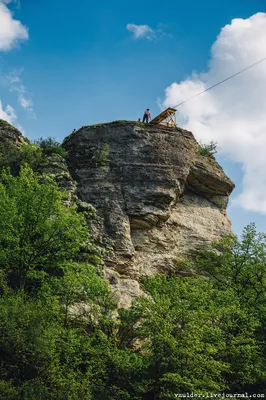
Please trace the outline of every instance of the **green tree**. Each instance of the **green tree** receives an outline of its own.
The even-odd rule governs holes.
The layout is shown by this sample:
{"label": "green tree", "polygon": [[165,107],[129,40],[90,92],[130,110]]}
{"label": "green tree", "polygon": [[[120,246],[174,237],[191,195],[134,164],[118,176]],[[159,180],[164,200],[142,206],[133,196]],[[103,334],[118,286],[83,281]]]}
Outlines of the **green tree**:
{"label": "green tree", "polygon": [[75,259],[85,247],[89,248],[90,240],[84,216],[81,213],[77,214],[74,206],[67,208],[62,202],[64,194],[61,193],[53,181],[40,183],[40,178],[29,167],[23,167],[18,177],[14,177],[9,173],[3,174],[0,186],[0,267],[6,272],[10,286],[22,288],[34,282],[41,281],[49,274],[62,274],[62,261]]}
{"label": "green tree", "polygon": [[240,240],[234,236],[225,237],[217,243],[213,244],[213,251],[203,251],[194,264],[197,271],[210,278],[213,285],[220,292],[231,293],[231,297],[236,304],[235,312],[226,322],[223,329],[227,343],[226,350],[221,357],[230,361],[230,370],[226,377],[232,391],[259,390],[264,388],[266,384],[266,353],[265,349],[266,333],[266,248],[266,235],[256,232],[255,224],[250,224],[244,230]]}
{"label": "green tree", "polygon": [[66,398],[75,400],[82,399],[91,399],[91,395],[89,371],[86,367],[87,362],[85,356],[88,344],[84,336],[79,330],[71,328],[65,329],[63,322],[60,302],[52,296],[48,296],[31,299],[23,292],[13,293],[9,292],[9,296],[4,296],[0,300],[0,398],[8,400],[15,399],[25,399],[29,400],[44,399],[62,400]]}
{"label": "green tree", "polygon": [[137,304],[142,310],[141,322],[137,328],[138,335],[143,342],[142,351],[147,359],[148,363],[146,378],[149,387],[150,399],[156,399],[173,398],[175,393],[192,392],[212,393],[224,389],[224,383],[222,377],[222,372],[228,369],[228,365],[219,359],[217,355],[225,346],[222,329],[214,319],[218,317],[216,303],[213,298],[215,294],[208,282],[203,279],[187,279],[174,277],[170,278],[159,276],[146,280],[145,287],[151,298],[141,299]]}
{"label": "green tree", "polygon": [[156,276],[145,281],[145,288],[149,296],[145,298],[138,299],[131,309],[121,311],[121,322],[118,334],[120,347],[132,350],[141,357],[141,379],[131,382],[132,398],[141,398],[153,400],[170,399],[174,398],[175,393],[219,393],[225,391],[236,393],[248,391],[253,392],[260,391],[265,385],[265,358],[261,339],[258,335],[261,328],[261,324],[253,310],[249,310],[241,305],[241,301],[232,288],[219,289],[213,281],[205,277],[185,278]]}
{"label": "green tree", "polygon": [[57,141],[52,137],[45,138],[45,139],[41,137],[42,138],[37,139],[34,143],[39,146],[45,156],[46,155],[57,154],[64,158],[66,157],[67,153],[63,148],[61,145],[61,143]]}
{"label": "green tree", "polygon": [[266,235],[262,233],[257,233],[254,224],[249,224],[243,231],[240,241],[234,236],[227,236],[217,243],[213,244],[214,251],[202,251],[195,265],[197,270],[202,273],[211,277],[216,283],[219,288],[223,290],[228,287],[232,287],[243,304],[249,305],[257,309],[264,306],[266,299]]}
{"label": "green tree", "polygon": [[17,145],[8,142],[6,143],[0,143],[0,168],[9,168],[12,174],[16,175],[19,173],[21,166],[27,164],[34,169],[38,169],[41,163],[43,158],[43,154],[41,148],[38,146],[30,143],[26,143],[20,147]]}
{"label": "green tree", "polygon": [[[73,207],[67,208],[63,203],[64,195],[58,189],[53,181],[41,178],[28,167],[23,167],[16,178],[9,173],[4,173],[0,185],[0,329],[0,398],[7,400],[19,399],[34,400],[39,399],[50,400],[63,400],[92,399],[92,390],[96,391],[97,383],[95,377],[105,373],[107,366],[105,352],[114,329],[113,314],[115,303],[108,285],[100,276],[97,264],[100,260],[98,256],[94,257],[95,247],[91,242],[84,216]],[[92,253],[91,260],[97,267],[85,262],[88,253]]]}

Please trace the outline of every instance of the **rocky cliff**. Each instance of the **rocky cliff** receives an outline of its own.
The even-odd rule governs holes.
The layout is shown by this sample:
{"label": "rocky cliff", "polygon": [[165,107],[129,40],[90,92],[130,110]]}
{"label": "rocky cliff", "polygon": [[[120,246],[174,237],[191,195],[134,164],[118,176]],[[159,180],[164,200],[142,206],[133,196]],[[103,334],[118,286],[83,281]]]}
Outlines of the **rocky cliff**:
{"label": "rocky cliff", "polygon": [[229,196],[235,186],[213,158],[198,155],[199,146],[192,133],[181,129],[141,123],[117,121],[112,123],[83,127],[65,139],[64,146],[68,153],[67,163],[71,175],[77,183],[77,196],[82,202],[91,204],[96,208],[98,217],[93,226],[94,237],[106,248],[105,265],[105,274],[118,294],[121,306],[128,306],[133,298],[141,293],[140,282],[143,276],[160,272],[184,273],[180,267],[180,260],[196,252],[203,246],[207,246],[213,241],[231,232],[231,224],[225,213]]}
{"label": "rocky cliff", "polygon": [[[117,121],[112,123],[83,127],[65,139],[64,146],[68,153],[67,162],[57,154],[47,155],[38,166],[38,172],[55,178],[61,188],[67,190],[66,204],[78,201],[80,210],[90,210],[92,204],[97,211],[97,216],[90,226],[95,241],[105,248],[105,274],[116,292],[121,306],[128,306],[133,298],[141,294],[141,278],[147,274],[164,273],[188,274],[182,268],[182,259],[198,252],[201,247],[209,246],[211,242],[231,232],[231,225],[226,215],[227,199],[235,186],[213,158],[199,155],[199,146],[192,133],[181,129],[141,123]],[[20,148],[28,143],[16,128],[0,120],[0,146],[4,155],[6,146]]]}
{"label": "rocky cliff", "polygon": [[20,131],[5,121],[1,119],[0,120],[0,145],[7,144],[10,146],[20,146],[24,144],[25,142],[22,135]]}

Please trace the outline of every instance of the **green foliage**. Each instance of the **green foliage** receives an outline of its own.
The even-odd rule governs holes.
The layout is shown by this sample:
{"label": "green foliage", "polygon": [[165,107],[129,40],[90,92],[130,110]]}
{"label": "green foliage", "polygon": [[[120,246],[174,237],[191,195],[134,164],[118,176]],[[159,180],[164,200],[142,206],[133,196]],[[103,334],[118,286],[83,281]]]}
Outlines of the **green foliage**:
{"label": "green foliage", "polygon": [[11,168],[11,170],[18,166],[19,162],[20,152],[18,147],[17,146],[5,143],[0,143],[0,167],[3,168]]}
{"label": "green foliage", "polygon": [[44,138],[41,137],[35,141],[35,145],[36,143],[42,150],[44,155],[46,155],[57,154],[64,158],[66,157],[67,153],[63,148],[60,143],[53,138],[52,137]]}
{"label": "green foliage", "polygon": [[[63,203],[64,196],[52,180],[43,180],[27,166],[21,166],[19,174],[14,177],[8,172],[3,172],[0,187],[0,399],[11,400],[80,400],[153,400],[174,399],[176,393],[199,393],[207,395],[226,392],[233,393],[262,393],[266,385],[266,353],[265,349],[266,329],[266,262],[266,236],[257,232],[252,224],[244,230],[242,240],[228,236],[215,245],[213,251],[205,251],[193,262],[189,259],[189,268],[198,273],[195,277],[162,276],[148,277],[142,284],[147,296],[137,299],[129,309],[116,311],[116,302],[107,282],[102,278],[99,268],[101,251],[93,243],[88,231],[83,210],[91,211],[86,204],[79,204],[79,213],[75,207],[67,208]],[[188,260],[179,260],[179,270],[188,266]]]}
{"label": "green foliage", "polygon": [[95,124],[86,126],[82,126],[82,128],[87,128],[98,127],[106,125],[131,125],[136,123],[136,121],[122,120],[114,120],[116,121],[108,122],[99,123]]}
{"label": "green foliage", "polygon": [[[250,224],[244,229],[241,240],[233,236],[224,237],[220,242],[213,245],[215,251],[203,251],[195,264],[195,268],[201,273],[210,278],[217,291],[230,292],[233,298],[238,300],[238,305],[234,322],[237,321],[237,328],[238,332],[245,333],[245,340],[235,335],[236,329],[232,329],[232,322],[228,320],[228,325],[225,330],[225,332],[230,340],[226,357],[231,359],[231,364],[230,371],[227,377],[230,383],[231,390],[248,390],[253,391],[262,389],[266,384],[265,351],[266,329],[265,331],[266,313],[265,301],[266,285],[266,234],[257,233],[254,224]],[[244,346],[239,346],[241,339]]]}
{"label": "green foliage", "polygon": [[31,144],[31,143],[30,139],[24,136],[23,139],[25,143],[30,144]]}
{"label": "green foliage", "polygon": [[89,243],[89,238],[84,217],[81,213],[77,214],[73,207],[68,208],[62,204],[63,195],[58,189],[55,183],[51,182],[41,184],[37,175],[32,172],[28,167],[23,167],[18,177],[14,177],[6,172],[2,177],[3,181],[0,185],[0,267],[5,270],[10,283],[14,287],[24,287],[34,281],[41,281],[49,274],[60,274],[62,261],[75,259],[79,254],[84,244]]}
{"label": "green foliage", "polygon": [[53,296],[31,300],[22,293],[10,294],[9,297],[2,298],[0,310],[0,343],[1,365],[0,374],[7,387],[2,387],[2,398],[8,399],[13,397],[8,393],[16,390],[19,396],[14,398],[23,398],[32,400],[39,399],[63,399],[67,398],[72,399],[90,398],[90,386],[89,373],[82,374],[82,370],[86,362],[82,348],[82,342],[78,330],[72,329],[64,329],[60,320],[60,310],[58,301]]}
{"label": "green foliage", "polygon": [[17,175],[19,172],[22,166],[26,164],[30,166],[32,169],[37,170],[42,166],[45,161],[46,156],[49,156],[53,154],[57,154],[64,158],[65,158],[67,153],[65,151],[58,142],[51,138],[45,139],[41,138],[34,143],[32,143],[27,139],[25,144],[20,147],[15,144],[8,142],[0,143],[0,168],[10,168],[13,175]]}
{"label": "green foliage", "polygon": [[202,251],[201,257],[199,258],[196,266],[198,271],[209,275],[216,283],[219,288],[223,289],[229,286],[234,290],[243,305],[249,305],[259,309],[264,306],[266,299],[266,235],[262,233],[257,233],[254,224],[250,224],[244,230],[240,241],[234,236],[226,236],[219,242],[212,245],[216,251]]}
{"label": "green foliage", "polygon": [[217,142],[216,142],[212,140],[208,143],[204,144],[205,143],[200,143],[199,147],[198,148],[198,154],[204,156],[209,157],[213,159],[214,159],[214,154],[218,153],[217,152],[217,146],[218,146]]}
{"label": "green foliage", "polygon": [[22,165],[27,164],[33,169],[37,169],[40,165],[42,161],[42,157],[43,157],[41,149],[37,146],[33,144],[26,144],[20,147],[13,145],[10,143],[0,143],[0,168],[4,169],[5,168],[9,168],[14,175],[18,174]]}
{"label": "green foliage", "polygon": [[147,125],[148,124],[141,122],[143,121],[137,121],[136,124],[138,126],[141,128],[145,128]]}
{"label": "green foliage", "polygon": [[19,163],[22,165],[27,164],[33,169],[37,169],[40,165],[42,161],[43,156],[40,148],[37,146],[33,144],[30,143],[25,145],[20,148],[19,159]]}
{"label": "green foliage", "polygon": [[0,127],[2,125],[12,127],[12,125],[6,121],[2,119],[0,119]]}
{"label": "green foliage", "polygon": [[62,195],[53,182],[40,183],[37,175],[27,167],[23,167],[17,177],[4,173],[0,187],[1,198],[0,213],[0,263],[1,267],[0,282],[0,398],[9,400],[18,398],[30,400],[43,399],[59,400],[70,399],[92,399],[91,394],[93,387],[90,374],[95,373],[88,355],[93,354],[98,335],[97,328],[104,335],[111,327],[110,323],[115,303],[108,285],[100,276],[97,268],[87,263],[74,261],[83,258],[84,247],[92,248],[84,217],[73,208],[68,208],[62,204]]}
{"label": "green foliage", "polygon": [[228,369],[228,365],[217,357],[220,351],[224,350],[225,344],[221,327],[214,320],[219,318],[213,291],[208,282],[203,279],[166,278],[162,276],[147,279],[144,286],[151,297],[137,301],[134,312],[136,316],[141,315],[141,323],[135,324],[138,337],[143,343],[143,350],[146,367],[144,371],[143,383],[147,382],[145,389],[155,398],[162,399],[173,399],[175,393],[191,392],[214,393],[224,389],[222,374]]}
{"label": "green foliage", "polygon": [[108,143],[105,143],[102,149],[98,149],[95,153],[94,157],[93,155],[93,160],[95,161],[96,165],[104,165],[106,162],[108,158],[110,151],[110,147]]}

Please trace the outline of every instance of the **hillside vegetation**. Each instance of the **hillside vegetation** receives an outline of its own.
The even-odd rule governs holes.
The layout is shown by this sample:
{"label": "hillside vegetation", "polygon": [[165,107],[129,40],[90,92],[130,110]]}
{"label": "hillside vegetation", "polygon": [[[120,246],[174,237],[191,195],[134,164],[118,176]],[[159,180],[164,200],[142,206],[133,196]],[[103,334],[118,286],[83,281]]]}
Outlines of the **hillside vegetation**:
{"label": "hillside vegetation", "polygon": [[0,186],[0,399],[51,400],[152,400],[173,399],[180,393],[199,393],[207,397],[217,393],[264,393],[266,385],[266,354],[265,350],[266,326],[266,236],[258,233],[252,224],[245,229],[241,240],[227,236],[210,251],[203,250],[200,256],[187,262],[184,267],[194,272],[191,277],[157,275],[143,280],[142,285],[148,296],[137,299],[130,308],[117,311],[115,296],[102,274],[101,248],[95,245],[92,234],[88,230],[88,214],[78,211],[76,206],[67,207],[64,202],[65,195],[51,178],[47,179],[33,171],[43,153],[38,145],[29,145],[30,158],[23,156],[18,165],[16,160],[11,162],[11,171],[6,168],[10,162],[7,152],[1,154],[2,170]]}

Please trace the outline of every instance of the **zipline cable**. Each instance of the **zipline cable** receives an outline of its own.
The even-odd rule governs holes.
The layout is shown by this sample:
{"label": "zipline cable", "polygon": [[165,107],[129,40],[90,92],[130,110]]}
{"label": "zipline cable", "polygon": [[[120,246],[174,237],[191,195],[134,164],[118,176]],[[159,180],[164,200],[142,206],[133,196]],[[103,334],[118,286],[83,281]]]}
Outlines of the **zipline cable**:
{"label": "zipline cable", "polygon": [[219,82],[204,90],[195,95],[188,99],[184,101],[173,107],[175,109],[193,99],[204,93],[221,84],[244,72],[261,63],[266,60],[266,56],[258,61],[252,64],[236,73]]}

